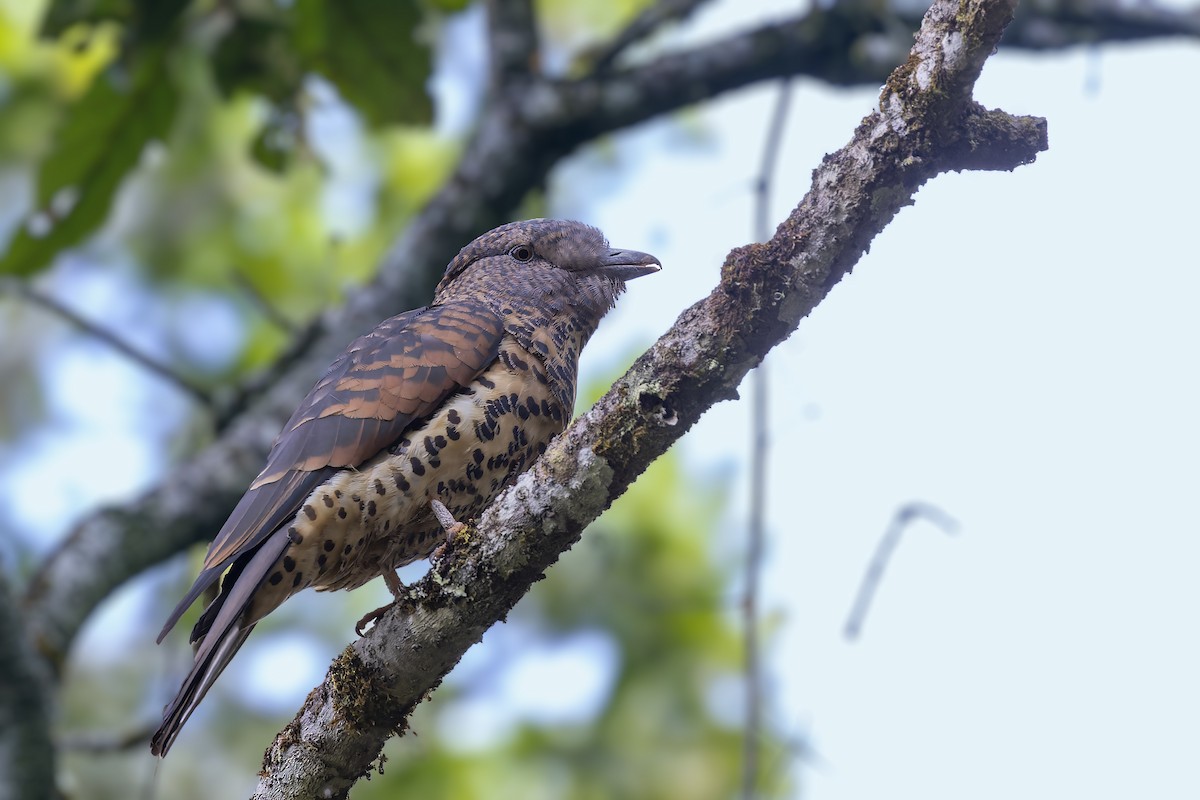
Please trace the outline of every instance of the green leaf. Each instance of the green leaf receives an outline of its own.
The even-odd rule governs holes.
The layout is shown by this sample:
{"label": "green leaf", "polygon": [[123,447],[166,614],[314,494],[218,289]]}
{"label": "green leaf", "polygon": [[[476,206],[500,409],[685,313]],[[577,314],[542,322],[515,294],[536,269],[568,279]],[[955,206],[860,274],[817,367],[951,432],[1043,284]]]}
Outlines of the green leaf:
{"label": "green leaf", "polygon": [[133,15],[133,0],[53,0],[46,10],[40,30],[40,36],[52,39],[60,35],[73,25],[81,23],[94,23],[105,20],[126,21]]}
{"label": "green leaf", "polygon": [[187,7],[189,0],[54,0],[48,8],[40,30],[40,35],[44,37],[57,37],[73,25],[81,23],[94,23],[104,20],[111,20],[125,23],[129,31],[126,45],[136,49],[139,45],[163,39],[183,10]]}
{"label": "green leaf", "polygon": [[213,71],[217,85],[224,95],[229,96],[239,89],[245,89],[259,94],[279,105],[292,103],[303,77],[303,70],[292,47],[287,26],[280,20],[242,16],[238,18],[233,28],[222,38],[213,55]]}
{"label": "green leaf", "polygon": [[37,177],[36,208],[10,243],[0,263],[0,274],[31,275],[45,266],[62,250],[81,241],[105,220],[114,195],[124,177],[137,163],[147,142],[166,135],[176,112],[177,94],[168,77],[164,47],[146,52],[127,86],[118,86],[111,72],[99,77],[84,96],[70,108]]}
{"label": "green leaf", "polygon": [[328,78],[348,102],[354,105],[373,127],[393,123],[427,124],[432,118],[432,105],[425,86],[432,69],[430,47],[417,36],[416,30],[421,20],[420,8],[416,0],[297,0],[295,11],[295,46],[306,66]]}

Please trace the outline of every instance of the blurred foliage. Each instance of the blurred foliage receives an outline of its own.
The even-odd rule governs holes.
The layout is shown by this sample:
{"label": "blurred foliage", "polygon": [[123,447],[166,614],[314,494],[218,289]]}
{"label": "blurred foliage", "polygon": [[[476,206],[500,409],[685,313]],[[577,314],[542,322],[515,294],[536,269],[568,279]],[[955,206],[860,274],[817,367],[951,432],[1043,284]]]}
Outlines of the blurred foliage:
{"label": "blurred foliage", "polygon": [[[305,321],[369,278],[390,242],[451,171],[460,144],[432,126],[436,110],[428,89],[433,65],[465,45],[444,36],[449,15],[483,11],[465,0],[53,0],[0,0],[0,242],[0,273],[50,294],[156,356],[200,386],[217,388],[272,360]],[[720,798],[735,794],[740,754],[740,646],[729,607],[730,573],[712,551],[723,495],[669,457],[658,462],[474,651],[413,718],[413,734],[389,743],[383,772],[356,786],[353,797]],[[301,595],[264,621],[224,681],[218,684],[165,764],[157,765],[143,749],[97,755],[67,749],[62,762],[63,790],[72,798],[126,797],[152,785],[158,798],[244,796],[252,785],[263,749],[292,712],[272,713],[238,687],[238,670],[290,635],[309,643],[319,669],[350,639],[353,620],[385,599],[377,587],[345,595]],[[60,731],[123,734],[153,721],[191,659],[179,636],[156,649],[152,633],[193,573],[192,566],[150,576],[113,599],[83,635],[64,687]],[[50,376],[65,354],[91,356],[99,345],[37,307],[1,300],[0,469],[56,441],[73,453],[87,429],[65,423],[74,407]],[[549,718],[525,712],[510,694],[537,695],[539,685],[500,686],[522,654],[570,646],[582,632],[611,651],[599,696],[583,715]],[[568,73],[573,59],[640,11],[646,0],[539,1],[549,71]],[[149,388],[130,384],[119,400],[163,463],[197,446],[202,409],[166,404]],[[492,733],[463,729],[467,706],[494,709]],[[524,201],[523,214],[554,213],[555,199],[536,192]],[[478,98],[483,77],[457,91]],[[579,676],[565,673],[554,680],[570,686]],[[38,530],[42,548],[54,531]]]}

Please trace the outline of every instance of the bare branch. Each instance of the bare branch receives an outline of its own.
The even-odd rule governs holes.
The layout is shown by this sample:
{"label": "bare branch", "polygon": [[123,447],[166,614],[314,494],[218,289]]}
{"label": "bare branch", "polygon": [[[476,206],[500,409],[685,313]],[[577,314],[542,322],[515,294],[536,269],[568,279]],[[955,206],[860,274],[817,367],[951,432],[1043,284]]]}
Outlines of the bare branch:
{"label": "bare branch", "polygon": [[[743,798],[750,800],[755,796],[758,782],[763,690],[762,683],[761,648],[759,641],[760,612],[759,607],[760,581],[765,544],[765,511],[767,500],[769,434],[768,383],[765,365],[760,365],[752,374],[751,440],[752,446],[749,475],[750,488],[747,555],[745,569],[745,594],[743,603],[746,695],[746,706],[743,736]],[[771,186],[778,160],[791,97],[791,81],[785,78],[781,83],[764,145],[763,156],[755,190],[755,239],[764,243],[769,237],[769,211]]]}
{"label": "bare branch", "polygon": [[532,0],[487,0],[488,38],[490,48],[491,78],[493,86],[509,86],[517,79],[524,78],[536,73],[539,54],[539,48],[535,10]]}
{"label": "bare branch", "polygon": [[[598,514],[717,401],[735,396],[741,380],[769,349],[787,337],[859,259],[869,244],[924,182],[944,171],[963,169],[962,120],[985,113],[970,97],[972,86],[1012,14],[1013,0],[937,0],[926,16],[909,60],[888,79],[876,110],[862,122],[849,145],[827,157],[814,172],[812,188],[769,242],[736,249],[726,258],[720,283],[708,297],[691,307],[596,405],[553,441],[543,457],[483,513],[476,527],[455,539],[440,562],[367,635],[346,649],[266,754],[255,798],[342,797],[377,759],[386,738],[405,727],[407,716],[489,626],[502,617]],[[995,111],[984,120],[1028,133],[1024,148],[996,153],[989,163],[1016,168],[1046,148],[1045,121],[999,117]]]}
{"label": "bare branch", "polygon": [[1119,0],[1042,0],[1021,8],[1001,43],[1006,47],[1039,50],[1051,50],[1102,42],[1135,41],[1180,37],[1200,39],[1200,14],[1195,10],[1184,11],[1157,5],[1150,2],[1126,3]]}
{"label": "bare branch", "polygon": [[294,338],[299,335],[302,328],[286,316],[275,304],[271,302],[242,269],[235,267],[232,272],[232,276],[235,282],[245,295],[268,322]]}
{"label": "bare branch", "polygon": [[660,0],[639,13],[616,37],[596,53],[593,63],[595,72],[607,71],[620,56],[632,46],[648,38],[668,23],[684,21],[708,0]]}
{"label": "bare branch", "polygon": [[849,640],[855,640],[860,635],[876,591],[904,532],[913,522],[922,517],[941,528],[946,534],[955,534],[958,529],[958,523],[938,507],[926,503],[910,502],[897,510],[881,539],[864,575],[844,627],[844,637]]}
{"label": "bare branch", "polygon": [[16,280],[4,280],[3,285],[12,293],[66,321],[91,337],[101,342],[144,369],[179,389],[207,408],[213,407],[213,399],[207,390],[191,382],[167,365],[135,347],[113,332],[90,320],[53,297],[41,292],[24,282]]}
{"label": "bare branch", "polygon": [[106,732],[79,732],[58,736],[57,744],[61,750],[96,755],[103,755],[148,747],[153,733],[157,726],[157,722],[120,733]]}

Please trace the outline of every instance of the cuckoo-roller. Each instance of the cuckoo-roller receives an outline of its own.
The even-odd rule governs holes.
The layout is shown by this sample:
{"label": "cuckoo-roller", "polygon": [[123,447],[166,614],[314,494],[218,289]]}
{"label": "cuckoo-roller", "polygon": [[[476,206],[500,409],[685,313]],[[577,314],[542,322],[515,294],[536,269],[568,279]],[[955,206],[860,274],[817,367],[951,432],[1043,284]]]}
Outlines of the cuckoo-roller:
{"label": "cuckoo-roller", "polygon": [[544,451],[550,439],[565,429],[574,407],[579,353],[629,280],[660,270],[659,260],[645,253],[611,248],[600,231],[581,222],[538,219],[505,224],[473,240],[449,263],[431,304],[388,319],[347,347],[303,400],[274,443],[266,463],[210,545],[197,580],[171,614],[158,638],[160,642],[204,590],[220,579],[220,591],[191,630],[195,661],[152,740],[152,753],[165,756],[190,715],[258,623],[288,597],[304,589],[354,589],[381,575],[397,598],[402,588],[394,570],[432,553],[461,522],[474,517]]}

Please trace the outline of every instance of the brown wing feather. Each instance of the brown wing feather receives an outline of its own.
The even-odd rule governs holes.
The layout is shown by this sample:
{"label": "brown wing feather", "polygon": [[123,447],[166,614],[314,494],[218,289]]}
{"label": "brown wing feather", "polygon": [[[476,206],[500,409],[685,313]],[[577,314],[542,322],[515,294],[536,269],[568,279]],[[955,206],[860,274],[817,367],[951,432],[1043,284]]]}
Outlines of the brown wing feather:
{"label": "brown wing feather", "polygon": [[431,413],[448,396],[466,387],[498,356],[504,322],[481,303],[459,302],[410,311],[389,319],[350,344],[301,403],[277,439],[263,469],[212,542],[196,582],[171,615],[159,637],[160,641],[200,593],[240,556],[248,552],[296,514],[305,498],[337,469],[358,466],[397,442],[411,425]]}

